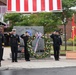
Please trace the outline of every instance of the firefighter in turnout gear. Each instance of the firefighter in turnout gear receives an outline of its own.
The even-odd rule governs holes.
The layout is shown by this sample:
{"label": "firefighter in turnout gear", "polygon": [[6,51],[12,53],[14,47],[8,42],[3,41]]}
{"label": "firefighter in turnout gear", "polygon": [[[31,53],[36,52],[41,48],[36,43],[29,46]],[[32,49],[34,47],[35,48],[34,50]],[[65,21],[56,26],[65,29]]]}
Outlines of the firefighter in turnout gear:
{"label": "firefighter in turnout gear", "polygon": [[60,45],[62,45],[61,35],[60,37],[59,32],[60,31],[56,31],[50,36],[53,40],[53,45],[54,53],[54,57],[56,61],[59,61],[59,57],[60,51],[59,53],[60,49]]}
{"label": "firefighter in turnout gear", "polygon": [[18,48],[20,44],[19,34],[18,36],[16,33],[16,29],[12,29],[12,32],[9,33],[10,43],[12,56],[12,62],[19,62],[17,60],[17,56]]}
{"label": "firefighter in turnout gear", "polygon": [[2,33],[2,28],[0,28],[0,67],[1,65],[1,61],[2,53],[2,49],[4,45],[4,35]]}

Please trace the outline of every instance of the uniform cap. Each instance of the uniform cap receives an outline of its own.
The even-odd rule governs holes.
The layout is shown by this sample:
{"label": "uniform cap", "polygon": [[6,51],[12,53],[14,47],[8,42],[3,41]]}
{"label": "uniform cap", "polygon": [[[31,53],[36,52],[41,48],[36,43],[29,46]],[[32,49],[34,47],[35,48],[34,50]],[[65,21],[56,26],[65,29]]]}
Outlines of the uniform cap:
{"label": "uniform cap", "polygon": [[59,32],[59,30],[54,31],[57,32]]}
{"label": "uniform cap", "polygon": [[12,29],[12,31],[16,31],[16,29]]}

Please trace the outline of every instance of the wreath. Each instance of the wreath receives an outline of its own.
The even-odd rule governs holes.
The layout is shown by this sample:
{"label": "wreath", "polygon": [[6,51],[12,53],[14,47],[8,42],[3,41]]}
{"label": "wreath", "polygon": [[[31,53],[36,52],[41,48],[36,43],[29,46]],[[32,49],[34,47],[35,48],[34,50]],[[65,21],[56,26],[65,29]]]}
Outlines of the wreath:
{"label": "wreath", "polygon": [[40,59],[45,58],[49,56],[50,56],[51,48],[50,38],[48,38],[44,36],[41,37],[43,40],[44,38],[45,46],[43,53],[39,54],[40,53],[35,53],[32,47],[32,44],[33,40],[37,37],[33,36],[29,38],[31,39],[28,40],[28,50],[31,57],[35,57],[36,59]]}

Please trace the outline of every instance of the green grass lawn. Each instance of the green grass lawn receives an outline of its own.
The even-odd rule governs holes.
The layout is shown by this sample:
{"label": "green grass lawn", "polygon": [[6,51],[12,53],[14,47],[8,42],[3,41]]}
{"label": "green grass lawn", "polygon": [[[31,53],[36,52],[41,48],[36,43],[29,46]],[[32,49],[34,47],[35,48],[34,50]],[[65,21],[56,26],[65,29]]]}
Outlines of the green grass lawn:
{"label": "green grass lawn", "polygon": [[[76,51],[76,46],[67,46],[67,48],[66,52],[65,50],[65,46],[61,46],[60,50],[60,54],[61,54],[65,55],[66,53],[67,50],[68,52],[68,50],[71,51]],[[53,54],[53,46],[51,46],[51,54]]]}
{"label": "green grass lawn", "polygon": [[[67,48],[67,50],[76,50],[76,46],[66,46]],[[65,46],[61,46],[61,50],[65,50]]]}

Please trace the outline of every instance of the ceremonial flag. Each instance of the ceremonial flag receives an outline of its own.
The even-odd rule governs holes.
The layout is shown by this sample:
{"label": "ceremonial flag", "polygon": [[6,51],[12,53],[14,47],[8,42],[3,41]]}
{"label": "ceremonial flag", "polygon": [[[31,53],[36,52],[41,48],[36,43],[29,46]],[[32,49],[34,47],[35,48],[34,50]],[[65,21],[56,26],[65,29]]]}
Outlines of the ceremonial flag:
{"label": "ceremonial flag", "polygon": [[73,13],[72,20],[72,37],[73,41],[76,35],[76,26],[75,19],[75,15]]}

